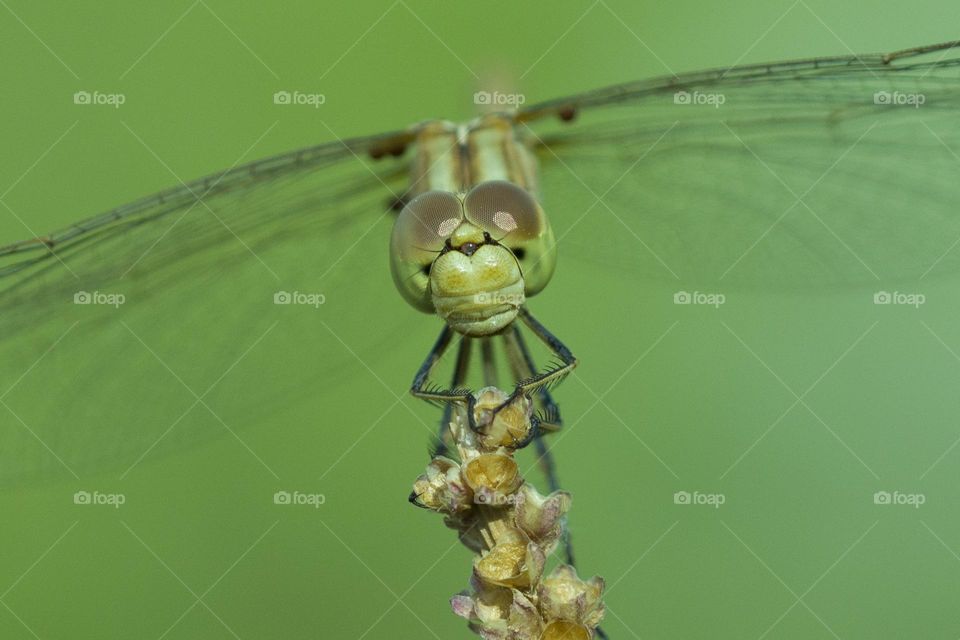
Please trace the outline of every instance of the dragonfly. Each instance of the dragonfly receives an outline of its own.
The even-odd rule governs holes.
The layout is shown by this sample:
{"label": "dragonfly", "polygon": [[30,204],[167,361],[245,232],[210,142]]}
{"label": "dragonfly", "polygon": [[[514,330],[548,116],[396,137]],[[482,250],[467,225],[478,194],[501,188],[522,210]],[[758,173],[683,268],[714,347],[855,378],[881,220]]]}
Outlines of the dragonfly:
{"label": "dragonfly", "polygon": [[[419,321],[401,303],[441,319],[441,333],[413,380],[413,395],[445,405],[444,425],[452,406],[471,402],[463,383],[475,347],[491,381],[494,339],[501,343],[517,396],[537,397],[541,427],[533,437],[553,489],[558,483],[542,435],[563,426],[550,389],[578,363],[569,348],[533,315],[530,300],[546,290],[556,267],[558,247],[638,291],[646,280],[768,290],[823,290],[906,281],[955,272],[958,265],[960,137],[960,41],[879,54],[839,56],[723,68],[630,82],[479,117],[465,124],[432,119],[401,130],[329,142],[236,166],[165,190],[49,233],[0,247],[0,351],[8,387],[35,399],[16,406],[0,455],[0,482],[10,485],[46,475],[130,468],[142,460],[232,432],[228,425],[264,423],[284,401],[315,396],[317,386],[343,384],[340,373],[348,363],[373,360],[407,339],[408,327]],[[257,364],[257,381],[229,394],[229,416],[199,424],[169,408],[187,394],[204,407],[228,368],[246,358]],[[430,384],[430,374],[455,340],[458,350],[449,387]],[[254,349],[277,317],[294,340],[265,353]],[[29,372],[42,360],[68,375],[31,393]],[[618,309],[599,284],[571,305],[575,310]],[[537,368],[520,326],[526,327],[555,357],[555,364]],[[278,387],[266,381],[295,369],[301,382]],[[184,384],[178,395],[156,381],[170,374]],[[324,309],[325,317],[290,311],[298,304]],[[144,365],[118,371],[118,357]],[[391,277],[400,296],[387,293]],[[484,284],[463,282],[465,272]]]}

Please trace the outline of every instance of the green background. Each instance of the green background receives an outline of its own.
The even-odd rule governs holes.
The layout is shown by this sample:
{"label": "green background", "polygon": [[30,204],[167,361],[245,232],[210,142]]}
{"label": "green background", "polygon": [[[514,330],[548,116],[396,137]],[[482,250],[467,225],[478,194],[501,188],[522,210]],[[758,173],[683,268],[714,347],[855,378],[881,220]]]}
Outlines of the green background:
{"label": "green background", "polygon": [[[582,575],[602,574],[609,584],[607,629],[613,638],[952,638],[960,635],[960,519],[957,515],[956,389],[960,379],[955,305],[930,303],[922,309],[881,309],[848,299],[748,296],[719,310],[674,307],[656,284],[617,304],[622,314],[573,313],[569,302],[600,290],[616,273],[571,255],[536,306],[537,314],[580,355],[582,366],[558,391],[570,427],[554,447],[564,485],[576,498],[571,518]],[[399,128],[424,118],[469,118],[479,78],[508,77],[531,101],[651,75],[727,64],[900,48],[957,37],[946,3],[869,2],[840,7],[834,2],[376,3],[85,2],[40,4],[8,0],[0,9],[3,74],[0,244],[36,235],[185,179],[251,159],[330,139]],[[0,638],[455,638],[469,635],[445,601],[467,584],[469,557],[435,516],[408,506],[405,493],[425,462],[426,425],[436,421],[435,411],[405,396],[406,385],[438,328],[384,290],[382,315],[369,318],[370,332],[407,338],[363,362],[345,366],[335,387],[265,407],[275,418],[246,425],[245,441],[280,477],[267,473],[247,449],[228,437],[147,459],[122,480],[116,470],[44,477],[0,490]],[[56,401],[68,426],[75,397],[44,397],[44,381],[70,371],[39,367],[6,400],[15,408]],[[266,97],[278,90],[314,87],[328,97],[322,109],[277,109]],[[325,494],[320,509],[275,507],[270,496],[280,488]],[[124,493],[128,503],[119,509],[74,506],[77,489]],[[70,98],[78,90],[124,93],[121,109],[77,107]],[[926,495],[920,508],[874,506],[872,493],[883,490]],[[725,494],[721,509],[673,504],[675,491]],[[271,384],[310,387],[294,367],[276,367]],[[384,237],[366,243],[373,269],[383,269]],[[25,438],[15,419],[0,413],[5,440]],[[947,300],[947,283],[926,289],[929,300]],[[231,396],[224,393],[212,404],[229,416]],[[234,375],[254,380],[264,372],[242,366]],[[4,370],[5,390],[24,372]],[[73,446],[83,447],[83,423],[78,422]],[[790,405],[829,370],[801,404]],[[156,385],[175,385],[158,370]]]}

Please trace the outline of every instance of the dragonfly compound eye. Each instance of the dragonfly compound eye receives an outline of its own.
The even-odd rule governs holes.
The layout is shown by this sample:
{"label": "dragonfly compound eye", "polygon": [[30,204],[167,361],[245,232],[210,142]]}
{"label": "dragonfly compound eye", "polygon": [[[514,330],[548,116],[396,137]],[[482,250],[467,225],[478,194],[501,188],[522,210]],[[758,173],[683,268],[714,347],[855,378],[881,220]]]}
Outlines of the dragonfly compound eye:
{"label": "dragonfly compound eye", "polygon": [[419,195],[406,204],[395,221],[391,238],[390,255],[391,271],[396,287],[407,302],[421,311],[433,314],[434,308],[429,291],[429,280],[432,263],[444,249],[447,241],[463,220],[462,204],[457,196],[450,192],[430,191]]}
{"label": "dragonfly compound eye", "polygon": [[475,186],[464,198],[464,208],[467,220],[489,234],[496,241],[510,250],[520,265],[525,285],[525,295],[530,296],[542,290],[550,280],[556,264],[556,243],[548,220],[543,210],[530,193],[515,184],[504,181],[488,181]]}

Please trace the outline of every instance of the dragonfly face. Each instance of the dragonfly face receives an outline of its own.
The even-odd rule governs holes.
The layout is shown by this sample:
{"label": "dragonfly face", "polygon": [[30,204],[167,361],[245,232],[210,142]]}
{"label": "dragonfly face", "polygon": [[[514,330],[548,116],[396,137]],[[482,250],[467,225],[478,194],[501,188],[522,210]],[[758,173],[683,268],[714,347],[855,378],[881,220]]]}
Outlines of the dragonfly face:
{"label": "dragonfly face", "polygon": [[556,248],[553,234],[543,210],[530,194],[514,184],[504,181],[491,181],[480,184],[461,196],[441,191],[429,191],[416,197],[403,208],[394,226],[391,242],[391,271],[399,293],[414,307],[428,313],[435,312],[457,331],[465,335],[484,336],[500,331],[514,320],[526,297],[542,290],[552,275],[556,259]]}

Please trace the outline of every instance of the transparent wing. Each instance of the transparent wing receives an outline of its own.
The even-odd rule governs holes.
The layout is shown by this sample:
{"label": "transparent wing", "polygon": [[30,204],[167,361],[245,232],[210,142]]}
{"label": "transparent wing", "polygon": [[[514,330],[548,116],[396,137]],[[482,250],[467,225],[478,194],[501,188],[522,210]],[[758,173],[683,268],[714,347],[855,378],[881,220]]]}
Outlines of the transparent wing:
{"label": "transparent wing", "polygon": [[392,291],[385,257],[391,222],[389,198],[404,191],[404,166],[394,159],[370,160],[403,148],[404,132],[319,146],[241,166],[127,205],[41,238],[0,248],[0,484],[49,473],[67,478],[112,468],[120,472],[169,450],[231,433],[243,442],[243,427],[278,420],[278,408],[292,397],[310,397],[321,385],[333,392],[346,373],[394,336],[403,323],[385,323],[386,331],[363,331],[370,316],[386,313],[403,317]]}
{"label": "transparent wing", "polygon": [[[960,213],[960,49],[951,43],[885,55],[836,58],[734,68],[619,86],[536,105],[518,114],[542,160],[542,195],[565,252],[612,265],[622,279],[638,276],[665,279],[686,287],[793,289],[861,286],[878,288],[955,271],[960,264]],[[573,123],[551,117],[576,113]]]}
{"label": "transparent wing", "polygon": [[[392,159],[373,165],[364,158],[401,149],[405,134],[389,134],[309,149],[242,167],[165,192],[52,234],[0,248],[0,403],[0,484],[54,471],[65,478],[113,468],[123,473],[168,450],[227,434],[239,437],[246,425],[281,425],[287,399],[314,399],[326,422],[335,422],[328,399],[387,346],[400,342],[406,328],[401,318],[417,321],[392,290],[385,257],[390,225],[385,202],[403,189],[403,167]],[[953,243],[960,233],[953,210],[957,197],[957,67],[952,48],[941,47],[898,54],[756,66],[625,85],[531,107],[519,114],[543,160],[542,194],[565,251],[610,264],[619,281],[635,286],[636,276],[654,276],[696,285],[824,286],[921,277],[954,268]],[[579,116],[571,126],[545,116],[566,114],[572,106]]]}

